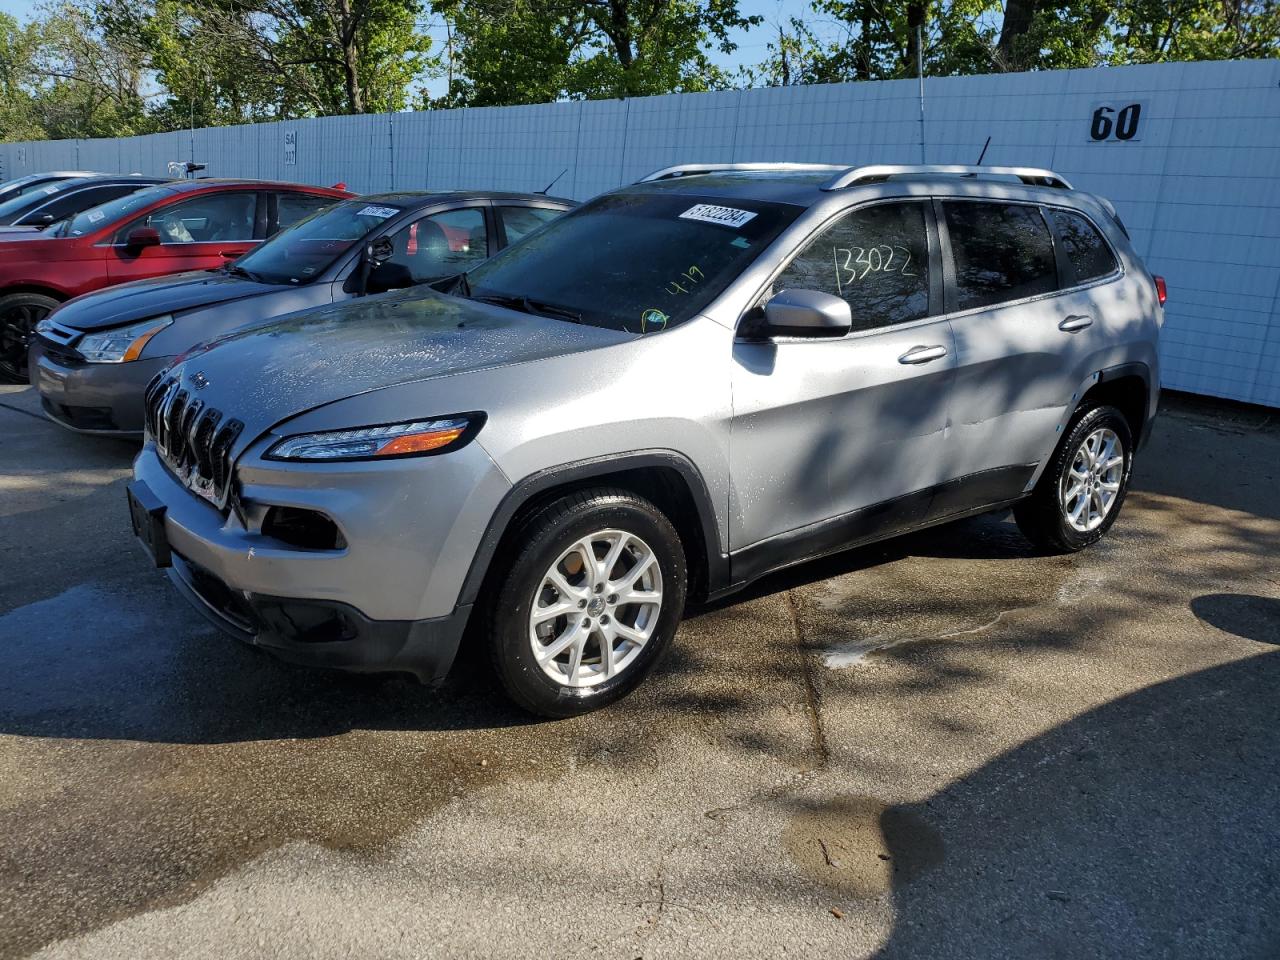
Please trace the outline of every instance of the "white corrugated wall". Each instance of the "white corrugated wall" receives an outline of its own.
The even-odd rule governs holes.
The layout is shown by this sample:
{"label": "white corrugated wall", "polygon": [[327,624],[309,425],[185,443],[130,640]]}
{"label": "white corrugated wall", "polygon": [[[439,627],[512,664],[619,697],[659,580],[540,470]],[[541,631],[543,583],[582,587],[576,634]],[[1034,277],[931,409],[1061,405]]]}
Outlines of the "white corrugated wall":
{"label": "white corrugated wall", "polygon": [[[679,162],[778,160],[837,162],[974,162],[988,134],[992,139],[986,163],[1047,165],[1083,188],[1112,198],[1149,267],[1169,280],[1170,299],[1162,348],[1165,387],[1280,407],[1280,60],[1174,64],[927,80],[923,153],[916,80],[674,95],[636,99],[318,119],[196,130],[194,158],[208,164],[207,175],[279,178],[321,184],[344,182],[353,190],[492,188],[538,190],[567,169],[553,192],[582,199]],[[131,138],[0,144],[0,178],[62,167],[165,174],[167,162],[193,156],[189,132]],[[1142,104],[1138,134],[1128,141],[1090,139],[1092,111],[1101,104]]]}

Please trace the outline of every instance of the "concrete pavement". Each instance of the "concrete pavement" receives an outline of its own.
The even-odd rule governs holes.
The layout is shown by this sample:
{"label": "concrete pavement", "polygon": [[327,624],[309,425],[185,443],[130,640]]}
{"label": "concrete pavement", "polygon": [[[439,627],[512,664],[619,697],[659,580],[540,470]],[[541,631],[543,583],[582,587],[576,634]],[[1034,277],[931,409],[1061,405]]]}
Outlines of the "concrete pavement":
{"label": "concrete pavement", "polygon": [[1280,956],[1280,498],[1280,430],[1261,413],[1175,402],[1137,463],[1136,487],[1108,541],[1076,557],[1036,557],[1006,518],[981,518],[800,567],[685,622],[665,666],[630,699],[600,715],[537,723],[506,706],[473,663],[435,692],[396,678],[354,678],[290,668],[221,638],[191,614],[131,542],[122,494],[132,447],[69,434],[37,417],[30,390],[0,390],[0,957],[688,957],[1055,957]]}

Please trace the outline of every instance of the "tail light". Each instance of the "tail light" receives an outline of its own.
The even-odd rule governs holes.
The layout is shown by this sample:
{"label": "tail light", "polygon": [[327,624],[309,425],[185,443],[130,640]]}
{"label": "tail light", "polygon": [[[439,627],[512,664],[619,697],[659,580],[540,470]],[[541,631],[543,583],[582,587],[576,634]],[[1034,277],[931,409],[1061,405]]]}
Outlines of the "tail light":
{"label": "tail light", "polygon": [[1167,298],[1166,280],[1161,276],[1156,275],[1154,280],[1158,301],[1161,306],[1165,305]]}

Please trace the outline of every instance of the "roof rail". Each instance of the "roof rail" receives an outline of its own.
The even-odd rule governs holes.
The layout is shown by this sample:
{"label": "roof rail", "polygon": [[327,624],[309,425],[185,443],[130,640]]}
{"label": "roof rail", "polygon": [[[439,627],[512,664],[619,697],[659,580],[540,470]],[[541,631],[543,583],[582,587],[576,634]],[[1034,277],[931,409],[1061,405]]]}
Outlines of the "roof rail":
{"label": "roof rail", "polygon": [[883,179],[898,175],[928,175],[935,174],[969,176],[1004,176],[1015,177],[1026,184],[1072,190],[1071,184],[1064,178],[1050,170],[1030,167],[918,164],[883,164],[848,168],[822,186],[824,191],[834,191],[864,182]]}
{"label": "roof rail", "polygon": [[848,169],[843,165],[808,163],[774,162],[745,162],[735,163],[681,164],[660,169],[640,179],[637,183],[649,182],[710,173],[738,171],[810,172],[836,172]]}

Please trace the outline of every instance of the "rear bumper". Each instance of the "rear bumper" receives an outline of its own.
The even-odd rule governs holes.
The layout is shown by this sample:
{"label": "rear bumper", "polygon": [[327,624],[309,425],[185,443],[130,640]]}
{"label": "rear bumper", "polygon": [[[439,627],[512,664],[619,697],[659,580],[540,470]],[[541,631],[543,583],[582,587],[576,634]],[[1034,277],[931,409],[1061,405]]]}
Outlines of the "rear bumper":
{"label": "rear bumper", "polygon": [[36,338],[29,351],[29,377],[40,395],[44,413],[60,425],[79,432],[108,435],[141,435],[143,428],[143,396],[145,388],[152,378],[172,361],[172,357],[153,358],[118,364],[73,363],[49,350]]}
{"label": "rear bumper", "polygon": [[303,665],[354,672],[403,672],[412,674],[425,683],[438,683],[445,677],[455,657],[470,613],[470,606],[458,607],[450,616],[418,621],[373,621],[348,604],[329,601],[313,601],[267,596],[232,588],[209,571],[175,553],[168,575],[180,592],[207,620],[234,638],[260,648],[281,659]]}

